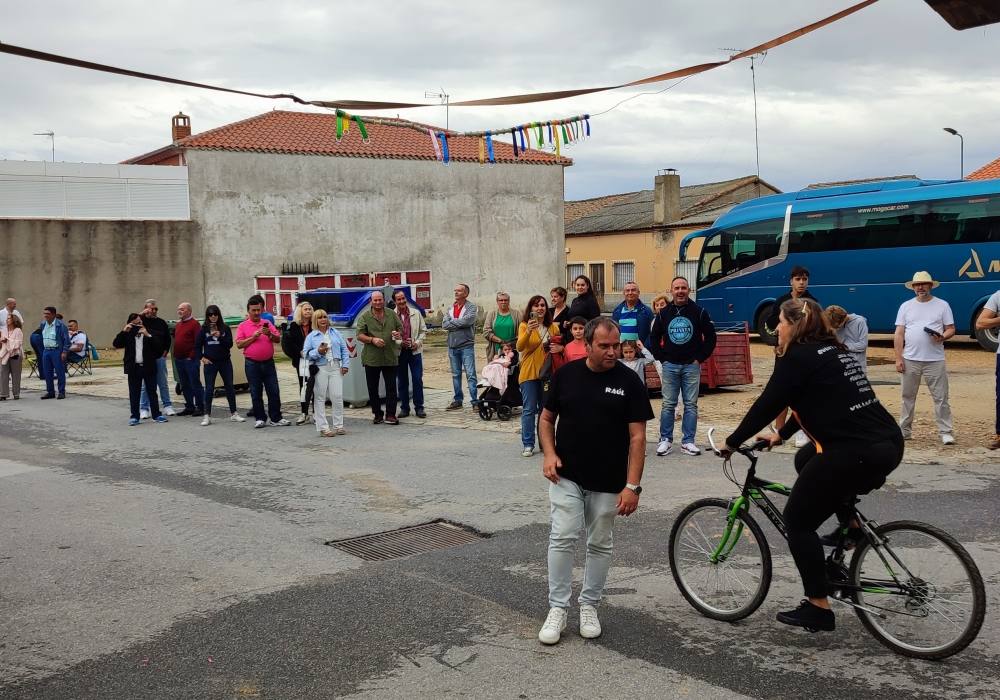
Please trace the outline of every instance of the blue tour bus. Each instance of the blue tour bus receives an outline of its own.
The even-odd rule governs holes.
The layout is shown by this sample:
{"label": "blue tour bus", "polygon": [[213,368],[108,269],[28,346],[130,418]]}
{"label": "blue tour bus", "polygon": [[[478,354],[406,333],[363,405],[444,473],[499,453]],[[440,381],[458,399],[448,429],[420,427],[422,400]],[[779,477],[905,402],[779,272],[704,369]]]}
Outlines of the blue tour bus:
{"label": "blue tour bus", "polygon": [[810,269],[810,290],[823,305],[837,304],[867,318],[871,333],[892,333],[898,306],[913,295],[903,285],[917,270],[928,270],[942,285],[933,292],[951,304],[958,332],[975,337],[984,348],[996,350],[998,331],[975,331],[974,320],[990,295],[1000,289],[1000,179],[980,181],[891,180],[807,190],[764,197],[741,203],[719,218],[711,228],[689,234],[682,240],[679,259],[684,260],[689,242],[703,238],[697,273],[697,300],[717,322],[746,322],[759,333],[775,299],[789,290],[789,271],[797,264]]}

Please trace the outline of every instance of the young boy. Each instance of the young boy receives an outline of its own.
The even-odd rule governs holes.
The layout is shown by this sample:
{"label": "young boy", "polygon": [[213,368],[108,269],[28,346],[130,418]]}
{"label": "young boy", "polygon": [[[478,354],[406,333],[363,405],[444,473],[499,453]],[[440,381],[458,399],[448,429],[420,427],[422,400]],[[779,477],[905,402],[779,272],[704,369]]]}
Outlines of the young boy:
{"label": "young boy", "polygon": [[566,362],[572,361],[586,357],[587,353],[584,340],[584,333],[587,322],[583,317],[573,317],[570,322],[570,330],[573,340],[565,345],[563,353]]}

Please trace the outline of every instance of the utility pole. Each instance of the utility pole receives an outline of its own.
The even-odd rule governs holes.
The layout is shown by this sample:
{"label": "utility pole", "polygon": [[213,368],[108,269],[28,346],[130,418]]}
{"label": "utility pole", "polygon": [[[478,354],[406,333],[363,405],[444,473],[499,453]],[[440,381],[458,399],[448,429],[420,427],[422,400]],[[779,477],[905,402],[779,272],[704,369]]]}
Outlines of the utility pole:
{"label": "utility pole", "polygon": [[50,137],[51,141],[52,159],[53,164],[55,161],[54,131],[50,130],[45,132],[37,132],[33,135],[45,136]]}
{"label": "utility pole", "polygon": [[446,107],[446,130],[450,130],[449,118],[450,104],[449,105],[450,95],[445,92],[443,86],[439,92],[425,91],[424,98],[436,98],[440,100],[440,103]]}
{"label": "utility pole", "polygon": [[[759,152],[759,136],[755,70],[756,54],[749,57],[751,62],[752,87],[753,93],[755,146],[757,185],[757,195],[760,196],[760,175]],[[732,55],[742,53],[743,49],[723,48],[719,50],[728,52]],[[766,55],[766,51],[761,54],[762,58]]]}

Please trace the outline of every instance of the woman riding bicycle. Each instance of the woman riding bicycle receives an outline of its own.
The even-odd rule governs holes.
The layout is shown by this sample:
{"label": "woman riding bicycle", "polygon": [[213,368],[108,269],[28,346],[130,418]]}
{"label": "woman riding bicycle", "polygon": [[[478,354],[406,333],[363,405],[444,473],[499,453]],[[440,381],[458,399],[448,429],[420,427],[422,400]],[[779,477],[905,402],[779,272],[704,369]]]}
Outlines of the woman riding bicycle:
{"label": "woman riding bicycle", "polygon": [[[725,457],[789,406],[793,415],[779,432],[757,436],[776,446],[801,429],[813,440],[796,454],[795,465],[798,476],[784,510],[789,547],[802,579],[806,598],[798,608],[777,614],[777,621],[811,630],[833,631],[836,622],[829,603],[823,545],[816,531],[831,515],[844,513],[857,495],[880,488],[902,459],[904,442],[898,425],[876,397],[861,365],[839,342],[816,302],[809,299],[792,299],[781,304],[778,328],[777,360],[772,378],[737,429],[726,440]],[[859,541],[860,531],[852,530],[847,537]]]}

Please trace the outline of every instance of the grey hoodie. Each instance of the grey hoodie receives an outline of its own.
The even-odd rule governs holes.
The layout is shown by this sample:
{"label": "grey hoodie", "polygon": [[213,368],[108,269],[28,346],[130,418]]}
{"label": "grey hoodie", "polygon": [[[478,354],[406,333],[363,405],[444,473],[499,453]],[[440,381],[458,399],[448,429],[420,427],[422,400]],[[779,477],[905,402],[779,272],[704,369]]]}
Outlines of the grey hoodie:
{"label": "grey hoodie", "polygon": [[442,327],[448,332],[447,345],[449,349],[455,349],[473,346],[475,341],[475,324],[477,316],[477,307],[470,301],[466,300],[459,318],[454,318],[454,305],[448,306],[443,318]]}

